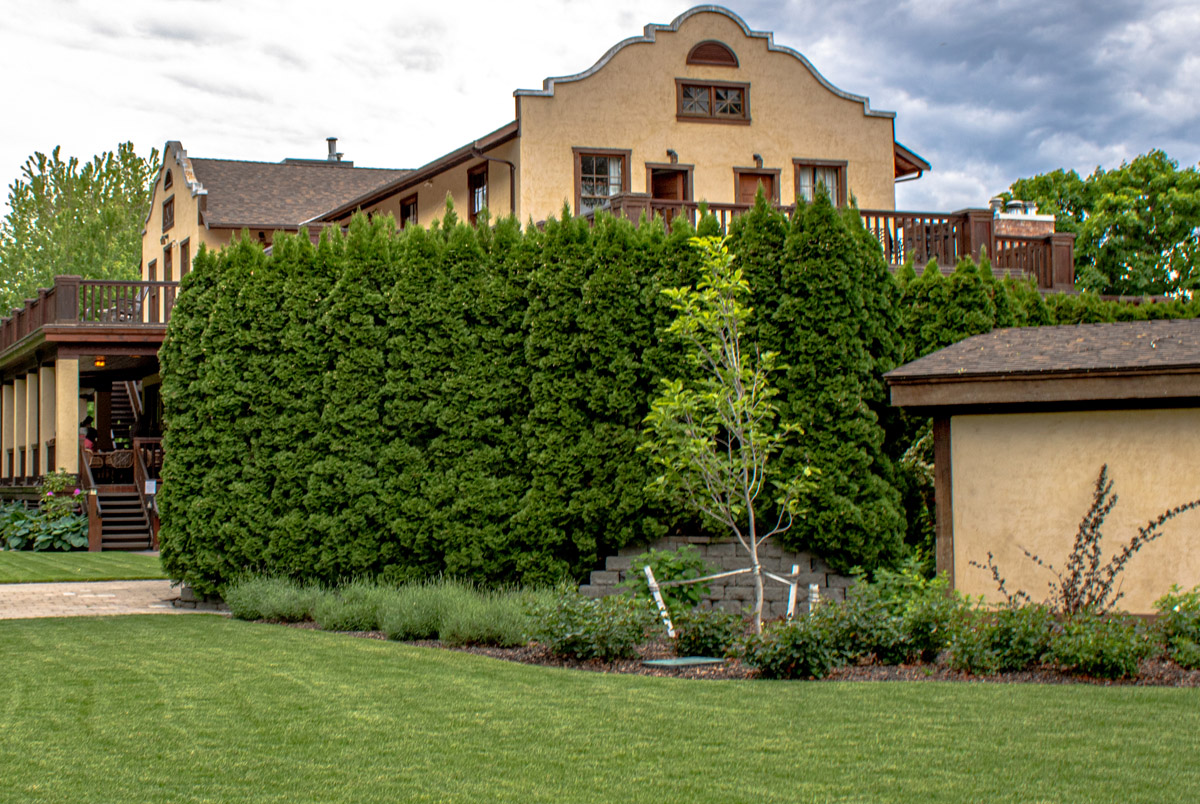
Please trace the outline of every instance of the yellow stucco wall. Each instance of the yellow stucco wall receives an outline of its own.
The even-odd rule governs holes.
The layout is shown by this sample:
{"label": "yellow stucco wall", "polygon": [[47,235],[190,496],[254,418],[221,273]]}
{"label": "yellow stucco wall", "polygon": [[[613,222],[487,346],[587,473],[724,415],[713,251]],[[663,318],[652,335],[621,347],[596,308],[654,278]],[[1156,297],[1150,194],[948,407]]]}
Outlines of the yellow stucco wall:
{"label": "yellow stucco wall", "polygon": [[[1177,409],[954,416],[951,421],[955,588],[994,601],[999,598],[989,573],[969,565],[971,559],[984,564],[991,549],[1010,589],[1024,589],[1037,600],[1045,599],[1052,575],[1023,556],[1022,547],[1062,569],[1081,520],[1090,506],[1098,470],[1106,462],[1119,501],[1104,523],[1104,560],[1134,536],[1138,528],[1167,509],[1200,497],[1200,409]],[[1200,584],[1200,511],[1191,511],[1165,524],[1165,535],[1134,554],[1122,576],[1125,597],[1118,606],[1134,613],[1152,613],[1154,603],[1174,582],[1187,589]]]}
{"label": "yellow stucco wall", "polygon": [[[400,218],[400,202],[414,194],[418,197],[418,224],[429,227],[433,220],[444,218],[447,195],[451,195],[457,215],[465,221],[468,211],[468,172],[482,164],[488,163],[488,210],[493,221],[511,213],[510,192],[510,167],[502,162],[473,158],[468,161],[436,175],[410,188],[396,192],[376,204],[363,208],[367,212],[393,215],[399,226]],[[519,167],[520,156],[517,140],[513,140],[484,152],[487,156],[512,162]]]}
{"label": "yellow stucco wall", "polygon": [[[678,31],[658,31],[654,43],[633,43],[622,48],[599,71],[581,80],[557,83],[552,97],[521,95],[517,97],[521,134],[521,218],[539,220],[559,212],[565,199],[574,199],[573,146],[632,150],[630,177],[632,192],[647,192],[645,163],[667,163],[667,149],[675,149],[680,163],[695,165],[693,199],[727,203],[735,201],[733,167],[754,167],[753,154],[761,154],[764,168],[781,170],[780,197],[785,204],[795,200],[793,158],[847,160],[847,186],[862,208],[894,209],[894,132],[891,118],[865,116],[863,102],[842,98],[827,89],[799,59],[789,53],[769,52],[766,39],[746,37],[738,23],[721,13],[703,12],[684,19]],[[750,83],[750,126],[676,120],[675,78],[693,78]],[[696,43],[713,38],[724,43],[739,57],[739,68],[686,64],[687,53]]]}
{"label": "yellow stucco wall", "polygon": [[[164,248],[170,247],[172,251],[173,281],[180,280],[180,244],[187,240],[189,244],[190,259],[194,260],[202,242],[210,248],[220,248],[229,243],[233,230],[209,230],[199,223],[199,196],[193,196],[184,176],[184,170],[177,160],[175,149],[169,147],[165,153],[163,167],[160,171],[153,189],[148,218],[142,237],[142,256],[141,273],[143,280],[149,280],[149,262],[157,260],[157,280],[163,281]],[[162,207],[164,200],[174,196],[174,225],[164,233],[162,226]],[[172,173],[173,182],[171,188],[163,188],[168,170]],[[163,235],[167,235],[166,243],[161,242]]]}

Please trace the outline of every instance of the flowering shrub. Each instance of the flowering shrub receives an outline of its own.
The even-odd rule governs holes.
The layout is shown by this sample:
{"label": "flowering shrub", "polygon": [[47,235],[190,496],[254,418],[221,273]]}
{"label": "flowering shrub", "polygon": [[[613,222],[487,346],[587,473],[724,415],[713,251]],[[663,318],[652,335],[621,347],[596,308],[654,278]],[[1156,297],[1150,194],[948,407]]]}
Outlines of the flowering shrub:
{"label": "flowering shrub", "polygon": [[574,590],[565,590],[552,601],[535,605],[533,613],[538,624],[535,637],[557,655],[584,659],[597,658],[609,661],[636,656],[636,649],[645,639],[646,630],[655,622],[653,612],[644,600],[617,595],[596,599],[584,597]]}

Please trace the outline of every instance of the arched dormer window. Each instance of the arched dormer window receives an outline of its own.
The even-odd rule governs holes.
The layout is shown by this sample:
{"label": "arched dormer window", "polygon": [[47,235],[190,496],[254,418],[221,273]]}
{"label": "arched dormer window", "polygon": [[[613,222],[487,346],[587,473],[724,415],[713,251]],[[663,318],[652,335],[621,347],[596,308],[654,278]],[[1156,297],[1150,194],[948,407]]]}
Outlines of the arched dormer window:
{"label": "arched dormer window", "polygon": [[164,189],[168,189],[172,187],[173,183],[173,178],[171,170],[166,170],[165,177],[163,183]]}
{"label": "arched dormer window", "polygon": [[739,64],[737,57],[727,45],[715,40],[706,40],[697,44],[689,51],[686,62],[690,65],[707,65],[724,66],[737,68]]}

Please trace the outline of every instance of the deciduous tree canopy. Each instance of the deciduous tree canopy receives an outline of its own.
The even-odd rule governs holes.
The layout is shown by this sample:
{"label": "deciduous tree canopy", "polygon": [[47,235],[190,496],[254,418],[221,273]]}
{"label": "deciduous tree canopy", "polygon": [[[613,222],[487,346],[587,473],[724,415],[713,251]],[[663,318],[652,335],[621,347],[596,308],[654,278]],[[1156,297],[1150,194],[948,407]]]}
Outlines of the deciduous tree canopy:
{"label": "deciduous tree canopy", "polygon": [[1084,180],[1074,171],[1059,170],[1015,181],[1006,195],[1036,202],[1042,212],[1056,214],[1058,230],[1078,233],[1075,247],[1077,284],[1082,289],[1107,294],[1138,295],[1149,294],[1186,295],[1200,287],[1200,173],[1194,165],[1183,169],[1162,150],[1154,150],[1109,171],[1099,167]]}
{"label": "deciduous tree canopy", "polygon": [[136,279],[139,275],[141,248],[140,234],[149,201],[149,185],[159,166],[159,153],[152,149],[147,159],[138,155],[129,141],[82,164],[74,157],[62,160],[58,146],[48,156],[38,151],[22,167],[22,178],[10,184],[8,198],[9,211],[0,225],[0,309],[5,311],[19,305],[39,288],[51,285],[55,274],[74,274],[96,279]]}

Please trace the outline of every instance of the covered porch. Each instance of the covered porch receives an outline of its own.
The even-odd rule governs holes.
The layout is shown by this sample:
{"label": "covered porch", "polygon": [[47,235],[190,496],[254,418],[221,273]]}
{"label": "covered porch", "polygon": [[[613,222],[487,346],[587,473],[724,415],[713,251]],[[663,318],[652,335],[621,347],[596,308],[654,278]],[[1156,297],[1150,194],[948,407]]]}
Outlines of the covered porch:
{"label": "covered porch", "polygon": [[53,284],[0,322],[0,498],[35,501],[42,476],[58,470],[77,476],[89,519],[89,549],[145,549],[157,546],[157,517],[153,501],[162,460],[162,422],[158,391],[158,350],[162,342],[178,288],[174,282],[84,280],[75,276],[58,276]]}

